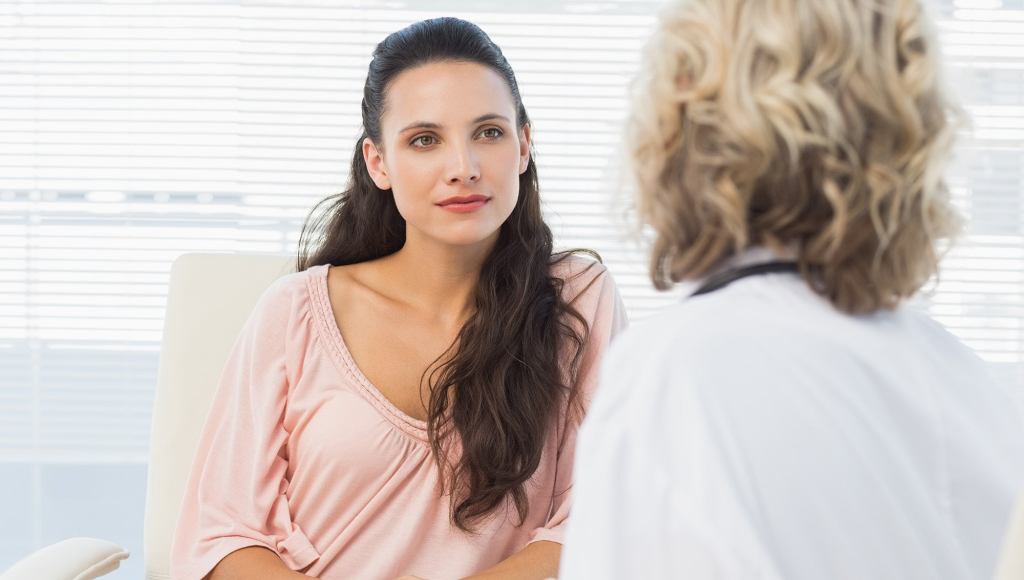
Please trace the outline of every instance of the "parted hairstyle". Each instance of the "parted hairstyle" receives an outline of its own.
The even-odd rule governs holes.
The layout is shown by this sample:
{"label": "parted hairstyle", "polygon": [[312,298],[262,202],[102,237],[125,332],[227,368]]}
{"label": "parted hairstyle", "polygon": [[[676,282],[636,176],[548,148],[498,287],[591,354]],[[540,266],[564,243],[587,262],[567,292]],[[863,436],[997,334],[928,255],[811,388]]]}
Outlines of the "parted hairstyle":
{"label": "parted hairstyle", "polygon": [[939,248],[958,231],[960,221],[950,203],[943,171],[954,133],[963,114],[945,95],[939,77],[938,48],[919,0],[674,0],[662,13],[634,87],[633,103],[627,133],[641,221],[652,226],[655,235],[650,266],[652,281],[663,290],[678,281],[704,276],[727,258],[754,244],[794,247],[806,281],[843,312],[863,313],[892,308],[921,288],[938,269]]}
{"label": "parted hairstyle", "polygon": [[[421,380],[429,381],[428,437],[452,506],[452,520],[461,530],[472,531],[476,523],[509,504],[515,508],[522,522],[529,508],[525,486],[539,465],[546,437],[568,410],[578,409],[576,380],[589,329],[585,320],[562,295],[564,280],[552,275],[551,267],[573,252],[553,253],[553,237],[541,213],[537,170],[531,150],[527,170],[519,176],[519,199],[482,268],[473,299],[475,309],[446,352],[428,368]],[[433,62],[472,62],[491,68],[504,79],[517,108],[517,126],[521,130],[530,123],[512,69],[498,46],[476,25],[452,17],[421,21],[388,36],[375,48],[365,84],[362,102],[363,133],[356,142],[347,190],[323,200],[313,211],[300,236],[299,271],[321,264],[344,265],[373,260],[399,251],[406,241],[406,225],[389,190],[380,190],[370,178],[360,147],[366,137],[381,147],[381,120],[392,81],[402,72]]]}

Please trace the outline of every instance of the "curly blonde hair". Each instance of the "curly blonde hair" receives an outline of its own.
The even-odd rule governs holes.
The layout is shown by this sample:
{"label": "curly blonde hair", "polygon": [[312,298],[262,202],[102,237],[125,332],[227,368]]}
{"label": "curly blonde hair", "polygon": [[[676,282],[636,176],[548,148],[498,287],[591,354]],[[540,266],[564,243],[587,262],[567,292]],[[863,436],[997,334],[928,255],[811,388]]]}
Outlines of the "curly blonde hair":
{"label": "curly blonde hair", "polygon": [[655,286],[664,290],[677,281],[704,276],[724,259],[752,245],[793,245],[805,279],[840,310],[857,314],[892,308],[922,287],[938,269],[938,243],[956,234],[960,221],[950,204],[943,169],[961,113],[941,89],[936,43],[918,0],[675,0],[663,12],[634,87],[634,102],[627,131],[641,219],[655,230],[650,273]]}

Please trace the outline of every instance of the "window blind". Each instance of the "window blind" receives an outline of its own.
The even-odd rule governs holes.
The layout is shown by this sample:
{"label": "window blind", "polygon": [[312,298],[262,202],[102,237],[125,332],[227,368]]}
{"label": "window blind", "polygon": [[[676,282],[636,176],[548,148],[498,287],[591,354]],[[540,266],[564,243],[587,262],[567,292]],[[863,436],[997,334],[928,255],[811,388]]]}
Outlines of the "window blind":
{"label": "window blind", "polygon": [[962,237],[944,261],[941,275],[930,294],[923,297],[934,316],[990,362],[996,372],[1015,390],[1019,400],[1024,400],[1024,179],[1024,25],[1024,3],[1020,0],[955,0],[935,4],[950,82],[970,115],[971,134],[963,136],[949,174],[955,200],[967,221]]}
{"label": "window blind", "polygon": [[[253,2],[215,3],[14,2],[2,5],[0,136],[0,203],[3,207],[0,268],[0,358],[3,362],[1,457],[130,457],[145,461],[147,421],[169,262],[189,251],[292,252],[304,215],[317,199],[342,187],[359,127],[359,97],[371,49],[387,32],[441,12]],[[466,11],[457,2],[441,8],[482,25],[504,49],[516,71],[533,120],[545,205],[560,246],[597,248],[616,275],[633,319],[677,298],[650,291],[641,252],[623,240],[610,203],[622,176],[607,169],[619,153],[625,91],[656,8],[651,2],[607,4],[562,2],[558,10]],[[975,133],[951,173],[958,203],[969,219],[968,233],[946,261],[942,279],[926,299],[935,315],[1011,378],[1020,381],[1024,339],[1024,244],[1022,240],[1021,150],[1024,133],[1024,12],[991,3],[956,2],[936,5],[950,71],[973,117]]]}

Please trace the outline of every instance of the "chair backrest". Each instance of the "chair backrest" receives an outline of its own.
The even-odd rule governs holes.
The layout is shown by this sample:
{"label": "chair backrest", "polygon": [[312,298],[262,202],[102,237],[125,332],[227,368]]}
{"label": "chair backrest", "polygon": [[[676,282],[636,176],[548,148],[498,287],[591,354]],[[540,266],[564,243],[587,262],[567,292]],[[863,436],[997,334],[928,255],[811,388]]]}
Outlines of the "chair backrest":
{"label": "chair backrest", "polygon": [[996,580],[1024,580],[1024,491],[1018,498],[1015,512],[1008,525],[996,574]]}
{"label": "chair backrest", "polygon": [[185,487],[202,428],[224,365],[240,330],[261,294],[275,279],[294,270],[295,256],[263,255],[186,254],[175,261],[171,271],[153,414],[145,514],[144,543],[146,580],[169,580],[169,558],[172,537]]}

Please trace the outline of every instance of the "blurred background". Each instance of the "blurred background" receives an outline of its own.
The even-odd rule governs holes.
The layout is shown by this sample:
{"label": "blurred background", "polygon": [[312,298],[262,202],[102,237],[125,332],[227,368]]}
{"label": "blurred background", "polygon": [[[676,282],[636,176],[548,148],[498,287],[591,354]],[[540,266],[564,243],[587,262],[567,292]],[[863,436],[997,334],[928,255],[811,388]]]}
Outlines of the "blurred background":
{"label": "blurred background", "polygon": [[[0,571],[38,547],[71,536],[96,536],[125,545],[134,554],[111,579],[142,578],[142,524],[150,418],[169,266],[185,252],[294,252],[301,223],[316,200],[343,188],[358,133],[361,90],[372,47],[389,33],[422,18],[453,14],[479,23],[504,50],[516,73],[534,128],[543,199],[559,246],[597,249],[613,271],[634,321],[680,296],[650,290],[642,246],[625,238],[621,138],[627,87],[660,2],[650,1],[521,0],[510,3],[475,1],[118,1],[0,1],[0,523]],[[963,140],[949,174],[957,203],[969,220],[968,232],[944,263],[942,278],[917,300],[979,353],[1024,402],[1024,0],[933,0],[929,4],[938,23],[951,83],[973,118],[973,135]]]}

